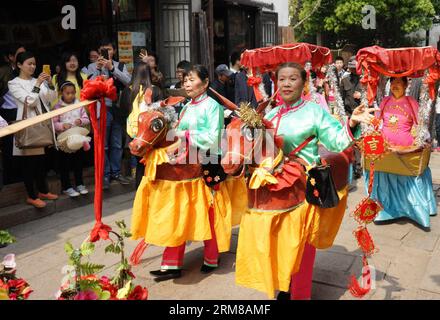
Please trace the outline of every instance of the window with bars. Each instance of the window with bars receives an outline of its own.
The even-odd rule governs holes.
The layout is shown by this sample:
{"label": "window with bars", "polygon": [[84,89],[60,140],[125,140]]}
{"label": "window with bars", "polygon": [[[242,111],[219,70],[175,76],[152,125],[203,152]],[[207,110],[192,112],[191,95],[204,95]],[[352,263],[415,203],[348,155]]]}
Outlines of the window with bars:
{"label": "window with bars", "polygon": [[177,82],[175,72],[177,64],[182,60],[186,60],[190,61],[190,3],[179,3],[168,1],[161,2],[161,17],[160,40],[160,54],[159,58],[160,62],[161,70],[166,80],[167,85],[173,83]]}
{"label": "window with bars", "polygon": [[262,46],[264,47],[277,45],[278,43],[277,35],[278,33],[278,17],[277,13],[273,13],[263,12],[261,17],[262,33]]}

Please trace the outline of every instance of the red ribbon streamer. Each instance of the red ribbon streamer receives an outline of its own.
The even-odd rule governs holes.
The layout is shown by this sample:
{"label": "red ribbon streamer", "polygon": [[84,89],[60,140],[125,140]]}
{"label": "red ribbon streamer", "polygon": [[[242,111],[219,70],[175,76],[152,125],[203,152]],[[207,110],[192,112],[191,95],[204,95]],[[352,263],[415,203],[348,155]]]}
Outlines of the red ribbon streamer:
{"label": "red ribbon streamer", "polygon": [[117,97],[116,89],[112,78],[106,80],[102,77],[98,77],[93,80],[85,80],[83,89],[81,91],[81,100],[100,100],[100,117],[98,120],[97,111],[97,102],[90,106],[89,107],[92,125],[94,132],[94,150],[95,154],[94,158],[95,168],[95,189],[94,204],[95,218],[96,222],[94,227],[91,232],[90,237],[90,242],[96,242],[101,239],[105,240],[109,239],[110,227],[102,223],[102,213],[103,185],[105,150],[104,150],[106,130],[106,118],[107,108],[105,102],[105,97],[115,101]]}
{"label": "red ribbon streamer", "polygon": [[260,102],[263,98],[263,96],[259,89],[259,85],[260,85],[262,81],[262,77],[252,76],[248,78],[247,83],[248,86],[253,87],[254,92],[256,99],[257,102]]}
{"label": "red ribbon streamer", "polygon": [[149,245],[143,240],[141,240],[136,247],[132,254],[130,258],[130,262],[132,266],[134,266],[138,265],[143,254],[148,247]]}

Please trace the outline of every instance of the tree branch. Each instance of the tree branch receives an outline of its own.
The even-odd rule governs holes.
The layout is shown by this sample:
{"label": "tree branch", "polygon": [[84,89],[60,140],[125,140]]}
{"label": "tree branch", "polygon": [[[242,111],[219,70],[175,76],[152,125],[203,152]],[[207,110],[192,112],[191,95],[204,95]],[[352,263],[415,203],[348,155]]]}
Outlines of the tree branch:
{"label": "tree branch", "polygon": [[292,27],[292,29],[296,29],[298,27],[302,24],[313,15],[320,6],[322,0],[318,0],[315,5],[314,7],[309,14],[300,21],[297,24]]}
{"label": "tree branch", "polygon": [[291,24],[295,24],[297,23],[299,19],[300,9],[301,9],[303,0],[292,0],[291,8],[292,10],[291,14],[292,16],[291,20]]}

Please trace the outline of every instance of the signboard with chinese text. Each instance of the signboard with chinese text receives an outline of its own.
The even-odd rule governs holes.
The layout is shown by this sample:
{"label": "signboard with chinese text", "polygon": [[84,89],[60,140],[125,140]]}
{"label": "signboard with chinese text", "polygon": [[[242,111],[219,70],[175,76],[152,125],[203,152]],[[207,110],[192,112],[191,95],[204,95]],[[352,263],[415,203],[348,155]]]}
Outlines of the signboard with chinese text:
{"label": "signboard with chinese text", "polygon": [[133,70],[134,66],[133,46],[132,37],[132,32],[118,32],[118,45],[119,57],[119,61],[124,63],[126,66],[129,73],[131,74]]}

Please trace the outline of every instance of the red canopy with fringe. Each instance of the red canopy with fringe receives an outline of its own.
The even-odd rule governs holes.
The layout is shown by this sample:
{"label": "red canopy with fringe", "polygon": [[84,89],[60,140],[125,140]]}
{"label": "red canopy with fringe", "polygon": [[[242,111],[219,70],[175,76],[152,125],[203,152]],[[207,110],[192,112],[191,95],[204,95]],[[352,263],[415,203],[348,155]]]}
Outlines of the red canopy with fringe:
{"label": "red canopy with fringe", "polygon": [[323,65],[332,63],[332,56],[329,48],[307,43],[294,43],[292,44],[288,44],[243,51],[241,59],[241,64],[252,71],[255,76],[257,74],[257,70],[262,74],[269,71],[274,71],[281,64],[287,62],[295,62],[304,65],[307,61],[311,61],[314,70],[319,70]]}
{"label": "red canopy with fringe", "polygon": [[357,54],[356,59],[358,63],[357,68],[357,73],[363,73],[362,83],[367,86],[367,97],[370,105],[373,104],[377,91],[380,74],[391,77],[402,77],[406,76],[415,77],[423,77],[425,69],[430,71],[425,81],[429,86],[429,91],[431,99],[435,99],[435,83],[440,77],[440,54],[436,48],[432,47],[413,47],[405,48],[387,49],[377,46],[362,48]]}

